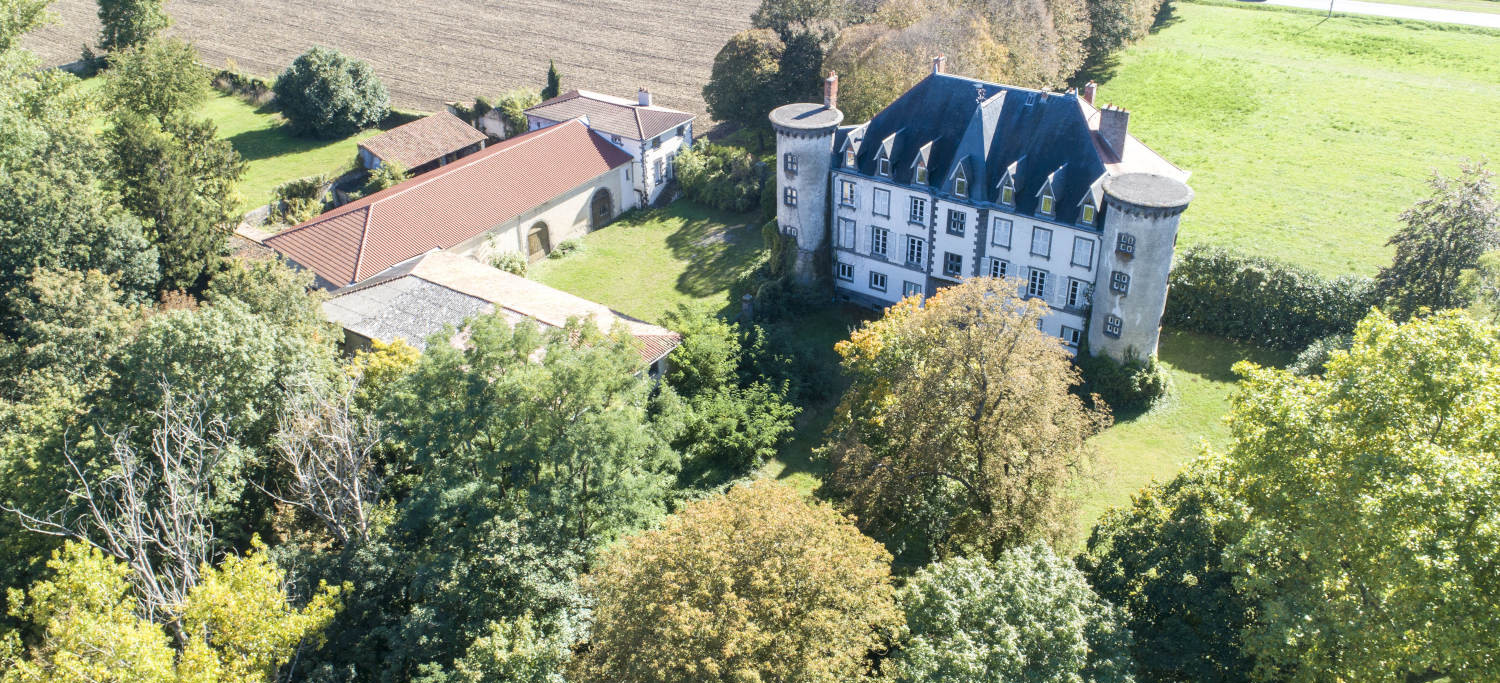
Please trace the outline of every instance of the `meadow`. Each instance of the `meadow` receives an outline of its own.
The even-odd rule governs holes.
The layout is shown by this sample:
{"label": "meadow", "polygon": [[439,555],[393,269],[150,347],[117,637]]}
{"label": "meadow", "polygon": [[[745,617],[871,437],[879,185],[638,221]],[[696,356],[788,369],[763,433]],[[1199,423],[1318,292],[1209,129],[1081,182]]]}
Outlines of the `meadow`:
{"label": "meadow", "polygon": [[1316,12],[1210,1],[1178,1],[1163,27],[1098,71],[1098,99],[1131,110],[1130,132],[1190,172],[1196,199],[1182,220],[1182,244],[1211,243],[1284,259],[1330,274],[1373,274],[1392,254],[1385,245],[1403,210],[1429,193],[1425,181],[1434,170],[1454,174],[1460,161],[1491,153],[1500,134],[1500,31],[1352,16],[1327,18]]}

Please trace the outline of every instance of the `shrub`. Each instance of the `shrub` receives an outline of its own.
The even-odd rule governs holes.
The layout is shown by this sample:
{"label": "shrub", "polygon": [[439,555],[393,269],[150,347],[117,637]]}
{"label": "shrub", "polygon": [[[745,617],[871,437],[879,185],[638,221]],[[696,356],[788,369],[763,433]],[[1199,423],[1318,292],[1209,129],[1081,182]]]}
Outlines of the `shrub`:
{"label": "shrub", "polygon": [[1105,355],[1092,355],[1085,349],[1081,349],[1076,361],[1084,383],[1078,387],[1081,395],[1097,394],[1115,411],[1145,411],[1170,391],[1170,378],[1154,357],[1143,361],[1133,358],[1122,362]]}
{"label": "shrub", "polygon": [[575,252],[582,251],[582,244],[580,240],[574,238],[565,240],[556,245],[548,257],[552,259],[561,259]]}
{"label": "shrub", "polygon": [[680,154],[674,162],[675,171],[685,196],[692,200],[721,210],[742,213],[750,211],[759,205],[765,173],[764,168],[753,156],[744,150],[700,142],[691,149]]}
{"label": "shrub", "polygon": [[274,199],[269,217],[274,221],[294,225],[299,224],[319,215],[323,211],[325,194],[324,189],[325,179],[320,175],[290,181],[279,186],[273,192]]}
{"label": "shrub", "polygon": [[1280,261],[1241,254],[1218,248],[1194,247],[1180,255],[1170,277],[1171,290],[1162,322],[1175,327],[1285,350],[1297,350],[1331,334],[1351,332],[1375,303],[1373,282],[1368,278],[1347,275],[1330,279]]}
{"label": "shrub", "polygon": [[525,113],[525,109],[541,104],[542,99],[537,91],[525,89],[517,89],[506,92],[498,98],[493,107],[498,113],[505,127],[505,138],[527,132],[528,125]]}
{"label": "shrub", "polygon": [[529,262],[526,256],[520,252],[508,251],[491,258],[490,265],[497,269],[523,277],[527,274]]}
{"label": "shrub", "polygon": [[363,190],[363,194],[370,194],[394,187],[410,177],[408,170],[400,163],[392,161],[387,161],[370,173],[369,178]]}
{"label": "shrub", "polygon": [[214,73],[211,84],[214,89],[224,93],[241,97],[255,104],[262,104],[270,99],[272,92],[272,84],[263,79],[239,73],[233,70],[233,66]]}
{"label": "shrub", "polygon": [[1339,333],[1315,341],[1303,350],[1287,368],[1292,373],[1299,376],[1322,375],[1325,366],[1332,356],[1334,351],[1350,349],[1353,339],[1351,334]]}
{"label": "shrub", "polygon": [[274,91],[282,112],[294,133],[329,139],[345,137],[378,123],[388,115],[390,103],[387,91],[367,62],[349,58],[332,49],[315,47],[296,59],[276,81]]}

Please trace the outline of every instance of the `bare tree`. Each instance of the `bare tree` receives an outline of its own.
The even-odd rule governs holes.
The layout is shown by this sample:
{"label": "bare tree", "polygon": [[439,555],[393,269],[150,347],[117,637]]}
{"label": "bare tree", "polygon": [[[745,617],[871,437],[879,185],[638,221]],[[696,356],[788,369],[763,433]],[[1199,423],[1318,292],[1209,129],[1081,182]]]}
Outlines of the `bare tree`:
{"label": "bare tree", "polygon": [[180,610],[190,590],[199,582],[201,570],[217,556],[217,545],[210,516],[216,468],[236,445],[223,419],[207,416],[201,400],[181,400],[164,381],[162,405],[151,413],[156,425],[152,430],[148,453],[141,453],[129,429],[110,436],[110,447],[101,464],[82,462],[70,446],[62,450],[76,483],[68,492],[72,504],[41,517],[9,506],[2,509],[17,516],[25,529],[86,543],[130,566],[130,578],[143,617],[167,626],[181,641]]}
{"label": "bare tree", "polygon": [[374,456],[381,439],[379,425],[374,419],[353,409],[354,387],[331,388],[321,385],[309,383],[293,388],[288,410],[280,415],[275,443],[277,452],[291,475],[287,491],[266,493],[282,503],[301,509],[315,518],[342,544],[365,541],[368,537],[372,514],[384,481],[375,467]]}

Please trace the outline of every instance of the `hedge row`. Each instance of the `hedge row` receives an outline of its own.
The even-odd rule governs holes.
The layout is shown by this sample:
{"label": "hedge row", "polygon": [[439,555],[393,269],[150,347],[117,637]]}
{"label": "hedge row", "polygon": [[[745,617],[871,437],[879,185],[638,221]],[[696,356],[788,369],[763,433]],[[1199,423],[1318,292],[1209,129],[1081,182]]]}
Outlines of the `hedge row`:
{"label": "hedge row", "polygon": [[703,142],[678,155],[675,161],[676,176],[686,197],[694,201],[725,211],[744,213],[755,209],[761,201],[762,189],[767,174],[765,168],[754,156],[742,149]]}
{"label": "hedge row", "polygon": [[1241,254],[1218,248],[1194,247],[1179,255],[1170,277],[1170,290],[1163,323],[1177,328],[1201,332],[1278,349],[1298,350],[1329,335],[1350,332],[1376,302],[1371,278],[1342,276],[1330,279],[1280,261]]}

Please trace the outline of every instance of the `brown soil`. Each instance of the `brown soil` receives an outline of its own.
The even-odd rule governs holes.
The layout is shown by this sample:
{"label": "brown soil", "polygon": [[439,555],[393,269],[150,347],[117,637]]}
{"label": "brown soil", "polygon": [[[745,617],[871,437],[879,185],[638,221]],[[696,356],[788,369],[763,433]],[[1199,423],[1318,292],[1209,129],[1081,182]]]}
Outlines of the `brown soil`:
{"label": "brown soil", "polygon": [[[520,86],[543,86],[549,58],[556,61],[565,89],[582,88],[628,97],[640,86],[652,90],[658,104],[702,114],[701,87],[708,79],[714,55],[730,35],[748,27],[748,17],[758,0],[343,0],[172,0],[167,6],[176,23],[171,31],[194,42],[209,65],[224,65],[231,58],[239,71],[271,78],[311,45],[325,45],[370,62],[391,92],[395,107],[433,111],[447,101],[466,101]],[[51,8],[60,20],[29,37],[26,44],[52,65],[76,60],[84,43],[97,40],[96,3],[92,0],[57,0]]]}

